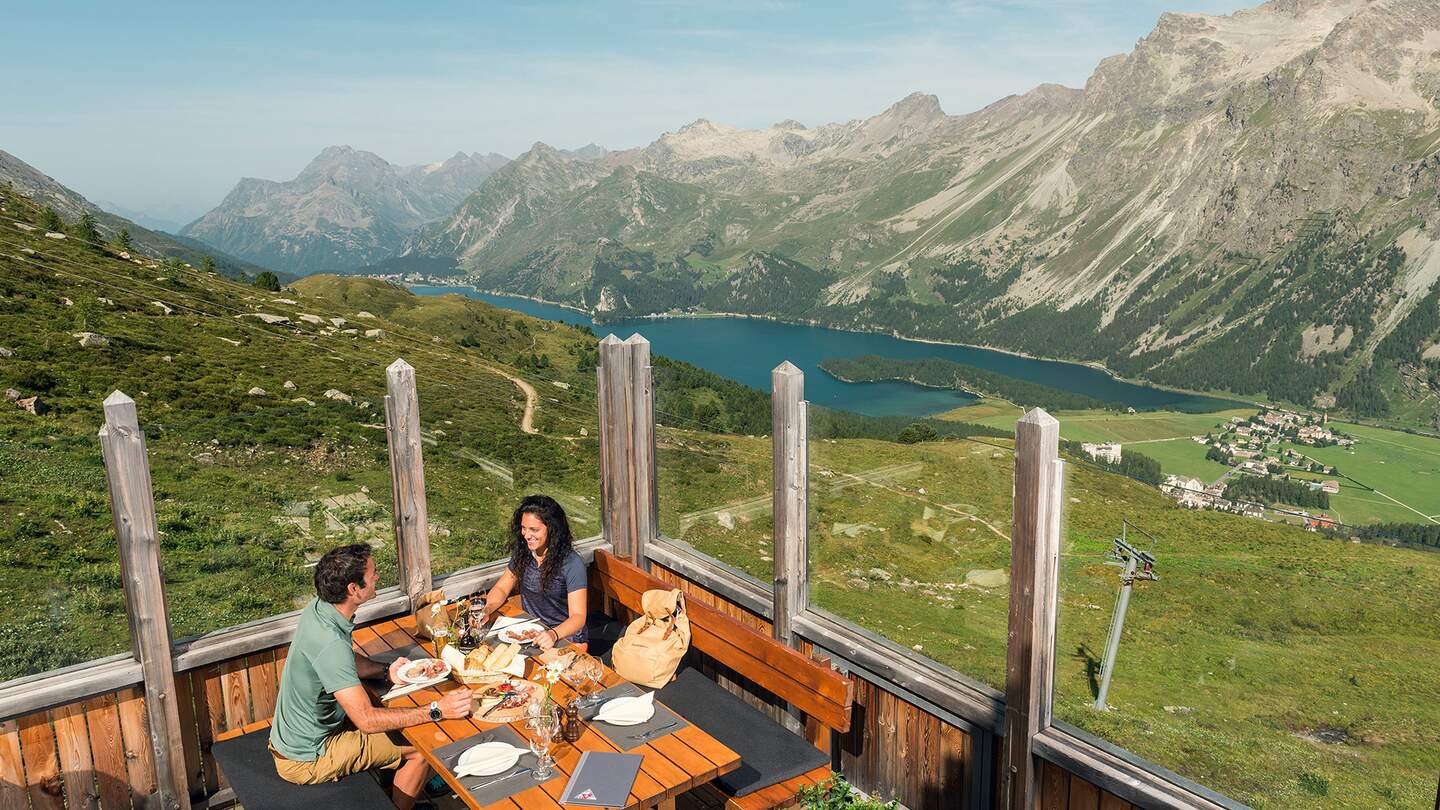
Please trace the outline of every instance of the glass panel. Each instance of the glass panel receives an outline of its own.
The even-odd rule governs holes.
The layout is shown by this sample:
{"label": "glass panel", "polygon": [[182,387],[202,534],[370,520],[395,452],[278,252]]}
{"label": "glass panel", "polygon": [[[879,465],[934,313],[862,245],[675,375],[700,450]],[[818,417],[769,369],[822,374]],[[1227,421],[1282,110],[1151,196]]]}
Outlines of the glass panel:
{"label": "glass panel", "polygon": [[658,511],[661,535],[688,543],[698,551],[742,570],[768,585],[773,582],[771,475],[771,449],[768,395],[658,357],[655,366]]}
{"label": "glass panel", "polygon": [[39,432],[23,411],[0,407],[0,572],[0,681],[49,670],[129,650],[130,646],[114,536],[98,439],[49,424]]}
{"label": "glass panel", "polygon": [[[598,444],[593,383],[584,386],[590,375],[562,369],[551,363],[547,350],[545,366],[513,372],[488,366],[468,370],[463,382],[418,370],[433,570],[439,575],[509,557],[508,530],[513,511],[524,495],[535,493],[553,496],[565,509],[575,541],[600,533]],[[558,341],[576,335],[571,329],[555,335],[527,326],[525,334]],[[522,428],[528,412],[532,424],[529,432]],[[524,320],[506,319],[512,329]]]}
{"label": "glass panel", "polygon": [[[1177,506],[1152,487],[1078,462],[1070,465],[1062,552],[1055,683],[1055,716],[1173,771],[1257,808],[1430,808],[1435,800],[1435,774],[1440,767],[1440,682],[1434,677],[1440,654],[1440,554],[1361,543],[1357,530],[1305,531],[1295,515],[1266,511],[1266,519]],[[1108,645],[1117,614],[1127,558],[1138,560],[1103,710],[1095,708]],[[1146,577],[1144,554],[1153,555],[1154,580]]]}
{"label": "glass panel", "polygon": [[[146,432],[173,637],[178,639],[290,611],[314,598],[313,565],[325,551],[346,543],[366,543],[373,547],[382,588],[397,583],[391,516],[391,489],[384,431],[375,426],[382,418],[383,370],[375,365],[321,383],[286,370],[289,361],[304,362],[302,344],[279,344],[269,348],[271,362],[257,367],[214,394],[204,380],[175,391],[164,399],[154,396],[137,398],[141,428]],[[201,345],[195,356],[172,358],[182,379],[201,378],[222,349]]]}
{"label": "glass panel", "polygon": [[810,446],[810,603],[1003,690],[1007,624],[1013,460],[1012,439],[940,438],[931,427],[891,431],[911,441],[824,437],[824,421],[812,415]]}

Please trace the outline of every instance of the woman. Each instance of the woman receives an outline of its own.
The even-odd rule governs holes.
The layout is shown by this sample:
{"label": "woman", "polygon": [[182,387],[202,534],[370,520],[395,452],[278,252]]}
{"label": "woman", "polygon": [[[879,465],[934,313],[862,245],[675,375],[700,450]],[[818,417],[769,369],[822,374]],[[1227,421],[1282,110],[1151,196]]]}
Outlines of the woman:
{"label": "woman", "polygon": [[487,622],[518,587],[522,609],[548,627],[533,643],[544,649],[551,649],[564,637],[581,652],[588,652],[587,613],[587,577],[584,563],[572,546],[572,535],[564,510],[553,498],[542,495],[531,495],[524,498],[513,514],[510,530],[514,544],[507,570],[486,596],[484,608]]}

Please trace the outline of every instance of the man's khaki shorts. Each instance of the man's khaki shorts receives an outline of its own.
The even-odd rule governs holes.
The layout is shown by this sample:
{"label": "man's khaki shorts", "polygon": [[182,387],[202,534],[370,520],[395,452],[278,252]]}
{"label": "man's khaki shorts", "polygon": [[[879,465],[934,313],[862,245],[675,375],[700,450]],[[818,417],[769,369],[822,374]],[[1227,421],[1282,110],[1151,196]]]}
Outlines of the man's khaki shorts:
{"label": "man's khaki shorts", "polygon": [[313,784],[332,781],[352,774],[375,769],[397,769],[403,758],[403,750],[384,733],[367,734],[352,729],[339,732],[327,738],[320,756],[315,761],[297,761],[286,759],[271,749],[279,776],[293,784]]}

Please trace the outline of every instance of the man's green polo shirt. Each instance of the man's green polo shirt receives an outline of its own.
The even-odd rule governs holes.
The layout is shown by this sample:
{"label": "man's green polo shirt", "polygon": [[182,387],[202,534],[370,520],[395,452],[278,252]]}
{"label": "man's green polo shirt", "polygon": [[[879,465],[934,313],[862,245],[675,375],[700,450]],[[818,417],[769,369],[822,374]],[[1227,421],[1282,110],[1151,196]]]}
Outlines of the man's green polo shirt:
{"label": "man's green polo shirt", "polygon": [[280,681],[270,737],[271,744],[280,754],[293,761],[315,761],[322,751],[325,739],[340,729],[347,717],[333,695],[337,691],[360,684],[352,648],[353,622],[347,619],[332,605],[315,598],[302,611]]}

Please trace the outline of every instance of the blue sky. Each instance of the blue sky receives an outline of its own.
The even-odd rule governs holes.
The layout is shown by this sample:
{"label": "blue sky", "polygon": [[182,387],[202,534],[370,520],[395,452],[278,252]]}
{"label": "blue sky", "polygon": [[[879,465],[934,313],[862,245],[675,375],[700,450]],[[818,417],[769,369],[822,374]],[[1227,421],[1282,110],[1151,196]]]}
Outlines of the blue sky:
{"label": "blue sky", "polygon": [[433,162],[461,150],[517,155],[539,140],[564,149],[595,142],[614,149],[640,145],[700,117],[738,126],[762,127],[789,117],[811,125],[874,115],[913,90],[935,93],[948,113],[966,112],[1047,81],[1080,87],[1101,57],[1130,50],[1165,10],[1228,13],[1256,3],[1233,0],[983,0],[803,3],[780,0],[640,0],[614,3],[347,3],[329,11],[309,2],[7,4],[5,46],[0,52],[0,97],[7,99],[0,123],[0,146],[86,195],[173,219],[190,219],[217,203],[241,175],[288,180],[326,145],[346,143],[402,164]]}

